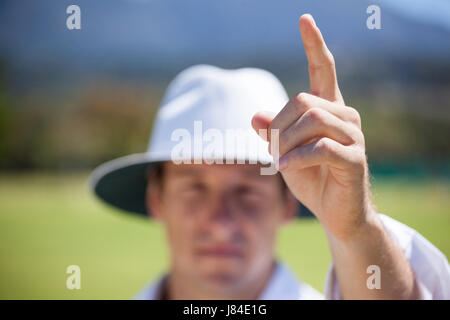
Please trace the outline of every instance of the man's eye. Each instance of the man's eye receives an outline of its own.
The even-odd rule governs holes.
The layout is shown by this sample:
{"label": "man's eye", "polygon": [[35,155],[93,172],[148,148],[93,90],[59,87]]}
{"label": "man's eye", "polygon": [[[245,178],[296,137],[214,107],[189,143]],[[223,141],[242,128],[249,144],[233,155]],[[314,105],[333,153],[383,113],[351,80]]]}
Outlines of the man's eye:
{"label": "man's eye", "polygon": [[183,189],[183,193],[189,195],[203,194],[206,190],[206,188],[203,184],[199,183],[194,183],[187,186]]}
{"label": "man's eye", "polygon": [[247,192],[242,194],[241,193],[240,197],[242,200],[249,201],[260,201],[261,197],[257,193],[253,192]]}
{"label": "man's eye", "polygon": [[261,194],[255,190],[253,190],[249,188],[244,188],[244,187],[237,190],[237,195],[241,200],[248,201],[260,201],[262,198]]}

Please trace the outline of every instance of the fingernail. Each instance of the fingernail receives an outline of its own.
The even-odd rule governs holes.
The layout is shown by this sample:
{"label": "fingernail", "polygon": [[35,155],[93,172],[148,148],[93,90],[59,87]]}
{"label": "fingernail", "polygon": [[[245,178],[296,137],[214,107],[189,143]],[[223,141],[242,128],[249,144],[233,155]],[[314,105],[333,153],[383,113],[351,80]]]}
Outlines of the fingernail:
{"label": "fingernail", "polygon": [[316,25],[315,21],[312,15],[308,13],[306,14],[312,22],[315,27]]}
{"label": "fingernail", "polygon": [[284,157],[279,158],[279,165],[278,163],[279,170],[282,170],[286,168],[287,166],[287,158],[283,156]]}

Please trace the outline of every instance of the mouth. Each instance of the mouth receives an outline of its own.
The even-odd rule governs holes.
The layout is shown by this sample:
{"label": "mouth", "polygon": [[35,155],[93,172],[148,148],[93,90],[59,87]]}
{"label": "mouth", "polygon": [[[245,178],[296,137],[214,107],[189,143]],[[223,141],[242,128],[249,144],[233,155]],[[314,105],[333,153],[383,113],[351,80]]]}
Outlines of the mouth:
{"label": "mouth", "polygon": [[239,248],[234,246],[209,246],[211,247],[207,247],[199,249],[198,252],[199,255],[205,257],[229,258],[239,258],[243,257],[243,253],[242,249]]}

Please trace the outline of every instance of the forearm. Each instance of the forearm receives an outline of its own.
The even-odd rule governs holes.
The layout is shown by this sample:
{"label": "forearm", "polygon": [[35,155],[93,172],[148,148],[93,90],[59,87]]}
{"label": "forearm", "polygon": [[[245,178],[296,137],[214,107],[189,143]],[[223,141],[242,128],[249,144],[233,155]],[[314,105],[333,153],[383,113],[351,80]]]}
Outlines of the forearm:
{"label": "forearm", "polygon": [[[407,259],[399,246],[384,228],[382,223],[375,212],[367,220],[350,239],[341,240],[326,231],[333,260],[341,297],[343,299],[420,299],[421,297],[414,274]],[[381,279],[380,288],[369,289],[367,285],[367,279],[372,275],[367,273],[367,268],[371,265],[379,266]]]}

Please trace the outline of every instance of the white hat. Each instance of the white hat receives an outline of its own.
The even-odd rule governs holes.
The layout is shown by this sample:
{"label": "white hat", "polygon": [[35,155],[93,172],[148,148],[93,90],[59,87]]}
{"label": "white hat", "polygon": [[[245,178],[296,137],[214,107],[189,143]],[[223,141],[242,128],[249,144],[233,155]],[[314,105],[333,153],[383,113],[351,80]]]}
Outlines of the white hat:
{"label": "white hat", "polygon": [[197,65],[185,69],[170,83],[156,117],[152,134],[147,152],[126,156],[104,163],[95,169],[90,178],[90,184],[95,194],[107,203],[124,210],[146,215],[145,192],[147,181],[146,173],[150,165],[164,161],[186,162],[203,160],[207,162],[225,163],[246,161],[253,163],[271,164],[274,160],[268,151],[268,143],[261,139],[251,127],[252,116],[259,111],[270,111],[278,113],[288,101],[288,97],[282,85],[274,75],[262,69],[248,68],[229,70],[207,65]]}

